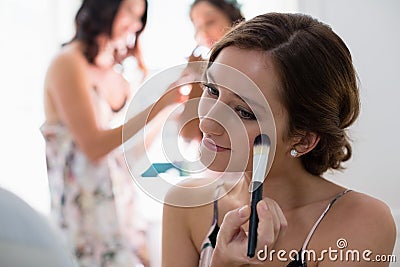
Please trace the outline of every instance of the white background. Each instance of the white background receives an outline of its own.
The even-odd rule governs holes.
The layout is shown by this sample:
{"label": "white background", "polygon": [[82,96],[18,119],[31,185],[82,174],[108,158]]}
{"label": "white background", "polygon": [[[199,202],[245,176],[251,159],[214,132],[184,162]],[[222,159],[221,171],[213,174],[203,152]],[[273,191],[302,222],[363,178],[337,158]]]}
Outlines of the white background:
{"label": "white background", "polygon": [[[331,25],[334,30],[342,37],[350,49],[361,81],[361,94],[362,108],[359,120],[351,130],[351,136],[354,141],[354,156],[345,172],[341,174],[335,174],[335,181],[356,190],[370,194],[388,203],[399,224],[400,210],[399,194],[400,184],[400,90],[399,86],[400,66],[400,32],[398,28],[400,24],[400,2],[396,0],[326,0],[293,0],[289,1],[277,0],[242,0],[243,10],[247,20],[257,14],[273,11],[304,12],[312,15]],[[48,194],[44,144],[39,128],[43,122],[43,84],[46,68],[51,58],[57,51],[61,43],[69,40],[72,34],[73,18],[79,4],[79,0],[0,0],[0,102],[1,134],[0,143],[1,163],[0,186],[10,190],[25,200],[40,212],[47,214],[49,209],[49,198]],[[190,0],[149,0],[150,4],[148,26],[143,36],[143,46],[145,59],[151,70],[158,70],[184,62],[194,45],[193,31],[188,14]],[[399,259],[400,254],[397,250],[396,254]],[[391,266],[400,266],[398,263]]]}

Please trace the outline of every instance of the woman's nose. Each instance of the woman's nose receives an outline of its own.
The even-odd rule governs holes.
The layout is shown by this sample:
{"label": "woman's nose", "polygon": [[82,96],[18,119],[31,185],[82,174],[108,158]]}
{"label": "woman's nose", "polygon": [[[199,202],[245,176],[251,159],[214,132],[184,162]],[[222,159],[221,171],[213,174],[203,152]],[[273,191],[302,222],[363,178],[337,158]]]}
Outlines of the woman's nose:
{"label": "woman's nose", "polygon": [[198,112],[200,121],[199,126],[200,129],[204,134],[223,135],[226,130],[224,126],[227,123],[229,123],[232,112],[228,105],[227,105],[222,101],[215,99],[206,97],[202,97],[199,103]]}
{"label": "woman's nose", "polygon": [[207,117],[200,118],[199,128],[204,134],[217,135],[222,135],[224,132],[224,128],[219,122],[212,118],[205,116]]}

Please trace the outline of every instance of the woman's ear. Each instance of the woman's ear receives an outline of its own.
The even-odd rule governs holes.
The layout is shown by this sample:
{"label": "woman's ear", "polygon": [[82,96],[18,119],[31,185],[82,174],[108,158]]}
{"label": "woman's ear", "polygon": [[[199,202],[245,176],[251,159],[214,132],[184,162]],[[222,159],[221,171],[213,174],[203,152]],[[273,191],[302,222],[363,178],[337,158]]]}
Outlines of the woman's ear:
{"label": "woman's ear", "polygon": [[313,132],[305,132],[303,135],[297,138],[292,146],[292,150],[293,148],[297,152],[299,156],[303,155],[309,152],[316,147],[320,139],[319,135]]}

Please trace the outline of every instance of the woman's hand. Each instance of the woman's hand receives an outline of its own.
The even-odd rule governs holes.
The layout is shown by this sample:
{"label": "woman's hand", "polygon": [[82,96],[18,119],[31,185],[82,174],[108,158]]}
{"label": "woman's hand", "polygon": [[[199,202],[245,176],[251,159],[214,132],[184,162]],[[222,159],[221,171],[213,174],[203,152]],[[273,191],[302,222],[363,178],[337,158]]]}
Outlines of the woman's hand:
{"label": "woman's hand", "polygon": [[217,239],[216,245],[212,259],[211,266],[240,266],[246,264],[263,264],[263,261],[259,260],[257,257],[258,252],[265,249],[265,245],[270,249],[272,249],[279,238],[283,234],[285,229],[287,226],[287,222],[279,205],[274,200],[267,198],[265,198],[257,204],[257,211],[259,219],[256,254],[254,258],[247,257],[248,236],[243,227],[248,221],[250,216],[250,209],[248,205],[231,211],[226,214],[223,220]]}
{"label": "woman's hand", "polygon": [[186,99],[186,98],[181,92],[179,89],[180,88],[170,88],[161,96],[155,104],[155,107],[159,106],[160,111],[168,107],[177,105],[183,103]]}
{"label": "woman's hand", "polygon": [[159,99],[156,104],[160,106],[161,110],[171,105],[173,105],[183,103],[188,100],[188,94],[191,92],[185,92],[185,90],[182,90],[182,86],[187,85],[189,85],[194,82],[195,78],[195,76],[190,73],[183,73],[181,77],[177,80],[168,86],[167,90],[164,93]]}

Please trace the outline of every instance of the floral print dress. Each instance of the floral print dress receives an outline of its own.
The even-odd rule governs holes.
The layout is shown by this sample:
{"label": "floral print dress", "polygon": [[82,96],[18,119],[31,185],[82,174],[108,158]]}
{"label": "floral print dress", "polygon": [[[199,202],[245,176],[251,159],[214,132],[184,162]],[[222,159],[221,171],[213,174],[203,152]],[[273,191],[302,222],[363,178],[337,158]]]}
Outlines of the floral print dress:
{"label": "floral print dress", "polygon": [[[65,235],[66,241],[71,248],[79,265],[87,267],[142,266],[136,251],[143,248],[145,225],[140,225],[141,219],[137,217],[138,212],[135,208],[135,184],[128,171],[122,155],[122,149],[116,149],[96,163],[91,162],[78,148],[67,128],[63,125],[57,124],[45,124],[40,128],[46,142],[46,156],[48,177],[51,200],[51,213],[52,217]],[[99,124],[106,128],[116,114],[111,109],[104,99],[93,90],[93,97],[98,109],[96,113]]]}

